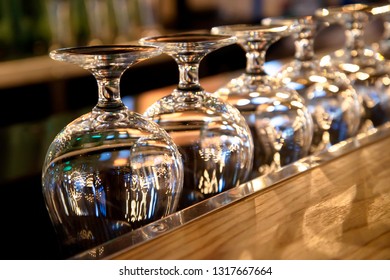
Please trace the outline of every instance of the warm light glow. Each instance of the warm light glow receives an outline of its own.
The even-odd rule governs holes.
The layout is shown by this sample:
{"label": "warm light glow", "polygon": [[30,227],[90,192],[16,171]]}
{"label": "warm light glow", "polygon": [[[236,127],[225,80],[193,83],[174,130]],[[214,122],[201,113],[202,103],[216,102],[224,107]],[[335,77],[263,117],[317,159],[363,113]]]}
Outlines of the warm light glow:
{"label": "warm light glow", "polygon": [[260,93],[258,92],[252,92],[248,94],[250,95],[249,96],[253,98],[260,96]]}
{"label": "warm light glow", "polygon": [[244,81],[241,79],[233,79],[232,78],[231,83],[240,87],[244,85]]}
{"label": "warm light glow", "polygon": [[237,106],[242,106],[246,105],[250,103],[250,100],[248,99],[241,99],[237,101]]}
{"label": "warm light glow", "polygon": [[220,88],[217,93],[218,93],[218,97],[223,98],[229,94],[229,89],[227,88]]}
{"label": "warm light glow", "polygon": [[120,151],[117,159],[114,160],[114,166],[124,166],[128,165],[129,161],[130,151],[126,150],[122,150],[124,151]]}
{"label": "warm light glow", "polygon": [[310,77],[309,75],[309,79],[312,83],[313,82],[325,83],[327,81],[326,77],[315,75],[311,75]]}
{"label": "warm light glow", "polygon": [[[330,196],[326,199],[322,200],[318,203],[311,205],[304,211],[302,222],[302,240],[305,247],[309,250],[315,250],[325,256],[333,256],[347,249],[351,250],[355,250],[355,245],[351,243],[343,242],[343,237],[345,233],[345,227],[350,221],[350,215],[352,208],[353,201],[357,199],[357,185],[351,185],[340,190],[339,194],[335,196]],[[323,174],[318,171],[317,179],[324,178],[328,184],[332,184],[332,182],[327,174]]]}
{"label": "warm light glow", "polygon": [[390,85],[390,78],[386,76],[386,78],[385,76],[382,80],[382,83],[386,86]]}
{"label": "warm light glow", "polygon": [[322,9],[320,13],[321,16],[328,16],[330,14],[328,9]]}
{"label": "warm light glow", "polygon": [[289,94],[285,92],[277,92],[275,95],[279,98],[283,99],[287,99],[289,96]]}
{"label": "warm light glow", "polygon": [[303,172],[309,169],[309,166],[304,164],[296,163],[294,164],[296,165],[299,172]]}
{"label": "warm light glow", "polygon": [[327,65],[330,65],[331,61],[331,59],[329,55],[325,55],[327,56],[322,57],[320,61],[320,66],[323,67]]}
{"label": "warm light glow", "polygon": [[363,72],[360,72],[356,73],[357,80],[358,79],[363,81],[369,78],[371,76],[368,74]]}
{"label": "warm light glow", "polygon": [[[336,57],[341,57],[345,55],[344,50],[343,49],[339,49],[334,52],[334,53]],[[331,57],[329,57],[330,59],[331,61]]]}
{"label": "warm light glow", "polygon": [[364,51],[364,56],[374,56],[374,51],[371,49],[365,48]]}
{"label": "warm light glow", "polygon": [[354,73],[358,71],[360,69],[358,65],[354,64],[344,63],[346,64],[340,64],[340,68],[348,72]]}
{"label": "warm light glow", "polygon": [[329,85],[329,88],[328,86],[329,91],[334,92],[332,93],[337,93],[339,91],[339,87],[338,87],[335,85]]}
{"label": "warm light glow", "polygon": [[296,107],[301,108],[303,108],[303,106],[301,102],[293,100],[292,102],[291,100],[291,104]]}
{"label": "warm light glow", "polygon": [[371,13],[374,15],[382,14],[387,13],[389,13],[390,11],[390,5],[385,5],[383,6],[375,7],[371,9]]}
{"label": "warm light glow", "polygon": [[119,158],[115,160],[114,161],[114,166],[123,166],[127,165],[128,161],[127,159]]}

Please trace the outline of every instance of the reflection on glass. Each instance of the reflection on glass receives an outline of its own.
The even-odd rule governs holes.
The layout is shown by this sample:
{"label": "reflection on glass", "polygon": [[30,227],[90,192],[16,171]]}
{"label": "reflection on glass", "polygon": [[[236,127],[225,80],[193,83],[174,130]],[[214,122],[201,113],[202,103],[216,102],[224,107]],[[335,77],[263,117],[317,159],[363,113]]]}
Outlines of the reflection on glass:
{"label": "reflection on glass", "polygon": [[365,132],[386,122],[390,119],[390,77],[388,73],[388,69],[383,56],[366,45],[364,39],[364,28],[372,17],[372,12],[368,5],[360,4],[352,4],[339,7],[332,7],[316,11],[316,16],[319,20],[331,23],[338,23],[345,27],[345,32],[346,42],[345,47],[322,57],[321,64],[327,66],[332,65],[336,67],[347,75],[358,94],[364,109],[362,113],[362,118],[360,128],[360,132]]}
{"label": "reflection on glass", "polygon": [[282,37],[290,34],[295,29],[291,26],[277,25],[273,26],[251,25],[226,25],[212,28],[211,32],[215,34],[227,34],[237,36],[239,45],[245,50],[247,60],[246,71],[238,77],[233,79],[225,86],[217,90],[215,94],[238,108],[249,126],[254,140],[254,162],[251,177],[255,178],[259,176],[278,169],[308,155],[313,133],[313,125],[311,117],[303,99],[299,96],[297,92],[284,86],[281,81],[266,73],[264,66],[266,51],[271,44]]}
{"label": "reflection on glass", "polygon": [[49,53],[53,59],[76,64],[92,72],[98,83],[98,102],[91,112],[83,115],[67,125],[55,138],[48,149],[42,171],[43,192],[49,214],[57,232],[65,258],[88,249],[161,218],[175,211],[182,186],[183,176],[183,168],[181,158],[177,148],[168,134],[155,123],[138,114],[131,111],[123,104],[119,90],[120,77],[125,70],[133,64],[161,53],[157,48],[144,46],[123,46],[117,45],[58,49]]}
{"label": "reflection on glass", "polygon": [[236,42],[235,37],[191,33],[189,34],[174,34],[165,36],[147,37],[140,39],[141,44],[158,46],[167,54],[173,57],[177,62],[179,70],[179,82],[177,88],[170,94],[157,101],[146,110],[145,115],[155,121],[167,131],[178,146],[183,158],[185,171],[183,193],[179,207],[181,209],[244,183],[247,179],[252,166],[253,152],[253,144],[249,129],[244,119],[237,109],[220,99],[214,97],[203,89],[199,83],[198,71],[201,59],[211,51]]}
{"label": "reflection on glass", "polygon": [[280,71],[276,74],[287,86],[293,88],[304,98],[313,120],[314,125],[313,138],[310,151],[314,153],[323,151],[327,149],[332,145],[354,136],[357,133],[360,122],[360,117],[361,108],[358,95],[345,74],[332,67],[321,67],[320,62],[314,54],[314,38],[317,27],[317,23],[312,16],[303,16],[301,17],[279,17],[263,19],[263,23],[268,24],[284,23],[291,25],[295,25],[299,28],[293,35],[295,43],[295,59],[284,65]]}
{"label": "reflection on glass", "polygon": [[389,63],[390,55],[390,4],[379,3],[377,4],[370,4],[372,14],[374,15],[374,21],[376,20],[380,21],[383,25],[383,32],[380,37],[379,40],[373,43],[373,49],[383,55],[384,57],[387,61],[387,63]]}

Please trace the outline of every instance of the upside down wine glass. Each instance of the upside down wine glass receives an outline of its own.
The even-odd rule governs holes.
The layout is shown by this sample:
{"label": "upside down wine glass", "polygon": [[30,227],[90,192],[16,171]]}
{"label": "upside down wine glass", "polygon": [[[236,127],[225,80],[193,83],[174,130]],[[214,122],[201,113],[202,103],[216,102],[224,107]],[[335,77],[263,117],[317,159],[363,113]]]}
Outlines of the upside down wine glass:
{"label": "upside down wine glass", "polygon": [[131,111],[122,103],[120,95],[120,77],[127,68],[136,63],[162,53],[158,48],[143,46],[121,46],[95,46],[58,49],[50,53],[51,58],[79,65],[93,74],[98,83],[98,101],[92,111],[79,117],[65,127],[55,138],[48,149],[42,172],[43,193],[48,211],[59,238],[64,257],[68,257],[96,246],[125,233],[168,215],[176,209],[183,182],[183,168],[180,154],[171,137],[155,123],[137,113]]}
{"label": "upside down wine glass", "polygon": [[383,55],[385,59],[390,60],[390,13],[388,13],[384,18],[383,23],[384,27],[384,31],[382,35],[382,37],[378,43],[378,51]]}
{"label": "upside down wine glass", "polygon": [[288,86],[296,90],[305,100],[307,106],[312,117],[314,126],[313,137],[310,152],[311,154],[323,151],[333,145],[356,135],[359,127],[361,115],[361,108],[358,96],[350,81],[344,73],[333,67],[322,67],[319,60],[314,53],[314,40],[317,27],[317,21],[311,16],[304,16],[300,17],[281,17],[267,18],[263,19],[263,24],[279,24],[281,23],[298,26],[298,31],[293,33],[295,45],[295,56],[292,61],[284,65],[276,75],[284,83]]}
{"label": "upside down wine glass", "polygon": [[210,52],[224,46],[230,45],[236,42],[236,38],[231,36],[223,36],[207,34],[190,34],[186,33],[141,38],[141,44],[158,46],[162,48],[163,52],[173,57],[178,64],[179,72],[179,82],[177,88],[170,94],[157,101],[146,110],[144,115],[155,121],[169,133],[178,146],[183,158],[184,168],[184,179],[183,194],[180,200],[178,209],[182,209],[245,182],[252,167],[253,151],[253,143],[250,132],[245,120],[236,108],[218,98],[214,97],[202,88],[199,82],[199,65],[202,58]]}
{"label": "upside down wine glass", "polygon": [[324,9],[317,10],[315,15],[319,20],[331,23],[338,23],[345,27],[345,36],[346,40],[345,47],[328,54],[321,58],[321,64],[327,66],[334,66],[347,75],[360,98],[363,109],[361,122],[359,132],[366,132],[372,128],[379,126],[390,120],[390,78],[387,65],[383,56],[366,45],[364,39],[364,29],[373,15],[369,6],[362,4],[350,4],[339,7],[331,7]]}
{"label": "upside down wine glass", "polygon": [[313,133],[313,123],[309,112],[303,100],[296,91],[286,87],[276,78],[267,74],[264,69],[265,57],[268,47],[279,39],[290,34],[294,31],[294,26],[276,25],[271,26],[241,24],[212,27],[211,32],[215,34],[226,34],[235,35],[238,39],[238,43],[246,52],[247,63],[245,72],[216,91],[216,95],[234,105],[245,118],[251,130],[254,143],[254,161],[252,173],[252,179],[278,169],[283,166],[294,162],[308,155]]}
{"label": "upside down wine glass", "polygon": [[371,12],[374,16],[374,20],[376,19],[380,21],[383,25],[383,32],[378,40],[371,45],[373,45],[373,49],[383,55],[386,60],[387,64],[389,64],[390,56],[390,2],[386,4],[382,3],[383,4],[370,4]]}

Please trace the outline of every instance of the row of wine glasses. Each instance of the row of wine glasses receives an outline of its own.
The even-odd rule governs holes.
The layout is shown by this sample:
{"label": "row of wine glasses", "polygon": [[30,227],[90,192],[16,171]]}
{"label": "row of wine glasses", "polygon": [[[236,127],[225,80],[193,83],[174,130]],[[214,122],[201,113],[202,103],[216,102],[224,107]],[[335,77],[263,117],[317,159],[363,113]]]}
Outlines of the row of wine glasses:
{"label": "row of wine glasses", "polygon": [[[76,47],[54,50],[50,54],[53,59],[74,63],[92,72],[99,85],[98,102],[91,112],[80,117],[69,124],[57,135],[48,150],[42,172],[43,192],[51,218],[61,240],[65,255],[69,256],[102,243],[204,199],[245,182],[252,168],[253,142],[250,131],[244,119],[235,107],[206,92],[199,84],[198,71],[200,60],[209,52],[236,42],[236,37],[208,34],[185,34],[146,38],[140,41],[145,45]],[[161,53],[162,50],[177,60],[180,73],[180,79],[177,89],[170,95],[151,106],[143,116],[132,112],[122,103],[119,90],[120,78],[123,72],[133,64]]]}
{"label": "row of wine glasses", "polygon": [[[357,134],[363,110],[374,126],[382,124],[369,118],[367,109],[371,105],[358,90],[357,81],[350,82],[350,76],[329,66],[324,67],[314,55],[312,43],[317,22],[310,16],[297,19],[269,19],[268,23],[252,25],[242,24],[212,27],[209,33],[183,33],[140,38],[139,45],[102,45],[56,49],[49,54],[53,59],[76,64],[90,71],[96,78],[98,85],[98,102],[91,112],[81,116],[66,126],[54,139],[48,150],[42,172],[43,193],[49,213],[67,257],[88,249],[229,189],[314,153],[323,151],[331,145]],[[121,74],[132,65],[163,53],[168,54],[178,63],[179,81],[176,89],[150,106],[142,115],[131,111],[122,103],[119,89]],[[247,62],[245,71],[212,94],[203,89],[199,81],[199,64],[208,53],[237,42],[245,51]],[[283,36],[296,36],[296,57],[275,76],[267,74],[264,68],[265,56],[269,46]],[[349,13],[349,9],[331,12],[339,14]]]}
{"label": "row of wine glasses", "polygon": [[297,92],[286,87],[275,78],[267,74],[264,67],[266,52],[269,46],[284,36],[289,35],[296,31],[295,26],[283,25],[264,26],[258,25],[238,25],[221,26],[212,28],[211,32],[215,34],[228,34],[236,36],[240,45],[246,53],[247,63],[245,72],[238,77],[234,78],[226,85],[217,90],[215,94],[237,107],[245,118],[250,127],[253,139],[256,144],[254,150],[254,160],[252,176],[257,177],[266,173],[276,170],[282,166],[293,162],[308,155],[311,141],[313,125],[308,109]]}
{"label": "row of wine glasses", "polygon": [[42,173],[43,192],[49,213],[60,240],[64,256],[69,257],[79,252],[93,247],[169,214],[176,210],[182,187],[183,175],[183,165],[179,151],[166,131],[154,122],[139,114],[131,111],[123,104],[120,94],[120,77],[127,68],[136,63],[162,53],[158,48],[143,46],[117,46],[78,47],[55,50],[49,54],[54,59],[76,64],[92,72],[98,83],[98,102],[91,112],[81,116],[66,126],[55,138],[48,149]]}
{"label": "row of wine glasses", "polygon": [[161,47],[162,51],[174,58],[178,65],[180,78],[177,88],[169,95],[157,101],[146,110],[145,115],[156,122],[168,132],[178,146],[183,158],[184,166],[184,181],[183,194],[180,199],[179,209],[182,209],[216,194],[245,182],[248,177],[252,167],[253,149],[253,141],[246,121],[235,107],[205,91],[200,85],[198,72],[201,59],[208,53],[223,46],[230,45],[236,42],[236,38],[232,36],[212,36],[208,34],[198,34],[194,33],[142,38],[139,43],[143,44]]}
{"label": "row of wine glasses", "polygon": [[373,43],[373,49],[383,55],[387,62],[390,58],[390,6],[385,6],[381,9],[374,10],[374,11],[378,11],[379,17],[379,21],[382,22],[383,28],[383,32],[379,41]]}
{"label": "row of wine glasses", "polygon": [[293,34],[295,45],[295,52],[294,59],[290,62],[284,65],[280,71],[276,74],[282,83],[295,90],[304,98],[307,106],[312,117],[314,126],[313,138],[310,150],[311,154],[323,151],[327,149],[332,145],[356,135],[360,121],[360,105],[357,94],[346,75],[333,67],[325,67],[321,65],[319,60],[314,52],[314,40],[317,28],[317,21],[311,16],[304,16],[293,18],[267,18],[263,20],[263,24],[280,23],[298,26],[299,31]]}
{"label": "row of wine glasses", "polygon": [[[360,131],[364,132],[374,127],[376,127],[390,120],[390,77],[388,73],[388,64],[382,55],[366,44],[364,40],[364,33],[365,27],[375,15],[381,14],[380,6],[370,6],[362,4],[352,4],[339,7],[332,7],[325,9],[318,10],[315,15],[320,20],[330,24],[335,23],[345,26],[345,34],[346,42],[344,47],[322,57],[321,64],[327,66],[331,66],[346,74],[359,96],[363,107],[362,112],[362,118],[360,124]],[[386,5],[381,7],[384,14],[388,9]]]}

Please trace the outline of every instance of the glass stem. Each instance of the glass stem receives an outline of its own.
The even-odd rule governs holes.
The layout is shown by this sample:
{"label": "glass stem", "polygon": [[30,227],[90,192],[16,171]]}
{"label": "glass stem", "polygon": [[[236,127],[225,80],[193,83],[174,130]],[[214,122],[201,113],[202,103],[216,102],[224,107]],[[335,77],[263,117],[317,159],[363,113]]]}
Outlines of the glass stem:
{"label": "glass stem", "polygon": [[382,42],[386,42],[390,40],[390,17],[386,20],[389,20],[384,22],[384,29],[381,40]]}
{"label": "glass stem", "polygon": [[113,78],[99,77],[99,75],[95,74],[95,78],[97,79],[98,87],[98,102],[96,106],[100,109],[110,110],[114,108],[117,109],[124,106],[124,105],[121,99],[120,92],[120,77]]}
{"label": "glass stem", "polygon": [[379,42],[380,52],[384,52],[381,54],[385,55],[388,54],[389,49],[390,37],[390,16],[388,19],[386,16],[386,21],[383,23],[384,29],[382,36]]}
{"label": "glass stem", "polygon": [[184,62],[184,64],[181,60],[178,64],[179,74],[179,80],[178,89],[182,91],[190,91],[188,90],[194,91],[194,90],[198,91],[203,90],[200,85],[199,82],[199,61]]}
{"label": "glass stem", "polygon": [[247,42],[247,46],[244,46],[244,50],[246,51],[246,73],[248,74],[263,75],[267,75],[264,68],[265,59],[266,51],[268,48],[270,44],[265,42]]}
{"label": "glass stem", "polygon": [[305,28],[303,28],[302,31],[295,35],[294,46],[295,44],[295,59],[299,60],[300,61],[309,61],[313,59],[315,55],[314,52],[314,42],[313,35],[312,31]]}

